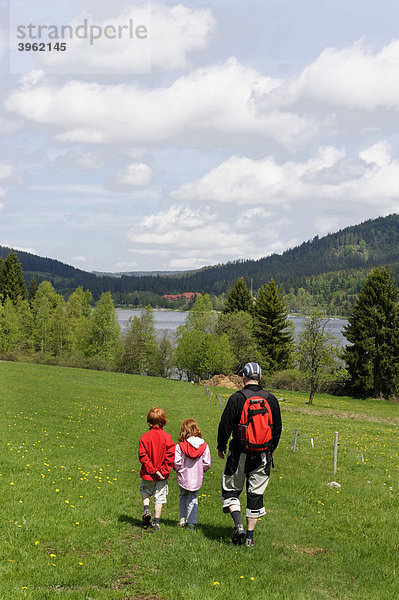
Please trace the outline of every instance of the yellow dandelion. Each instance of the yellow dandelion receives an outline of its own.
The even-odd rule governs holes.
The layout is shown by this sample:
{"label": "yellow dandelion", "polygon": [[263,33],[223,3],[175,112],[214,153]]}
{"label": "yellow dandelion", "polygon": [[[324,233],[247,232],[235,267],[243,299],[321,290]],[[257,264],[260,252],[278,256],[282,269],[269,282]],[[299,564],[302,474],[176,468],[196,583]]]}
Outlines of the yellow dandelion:
{"label": "yellow dandelion", "polygon": [[40,544],[41,543],[37,540],[36,539],[35,544],[36,546]]}

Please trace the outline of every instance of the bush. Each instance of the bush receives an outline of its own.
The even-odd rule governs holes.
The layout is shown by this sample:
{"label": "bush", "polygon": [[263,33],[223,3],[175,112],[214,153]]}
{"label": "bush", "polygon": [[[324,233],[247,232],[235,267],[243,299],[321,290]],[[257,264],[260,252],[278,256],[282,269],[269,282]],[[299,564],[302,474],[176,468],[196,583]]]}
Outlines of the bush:
{"label": "bush", "polygon": [[270,375],[265,378],[265,388],[273,388],[289,390],[294,391],[307,391],[308,388],[305,377],[303,373],[297,369],[287,369],[278,371]]}

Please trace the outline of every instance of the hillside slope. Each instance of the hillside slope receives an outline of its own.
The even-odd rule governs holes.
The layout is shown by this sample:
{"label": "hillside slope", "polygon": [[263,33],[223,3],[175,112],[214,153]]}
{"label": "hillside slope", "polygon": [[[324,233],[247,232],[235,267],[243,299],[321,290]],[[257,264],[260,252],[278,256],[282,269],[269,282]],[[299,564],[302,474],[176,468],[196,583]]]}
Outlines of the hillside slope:
{"label": "hillside slope", "polygon": [[[254,290],[273,277],[286,290],[308,287],[310,279],[320,277],[332,279],[338,275],[348,278],[351,273],[356,273],[356,281],[375,266],[384,265],[390,269],[395,279],[399,279],[399,214],[394,214],[386,217],[382,217],[349,227],[321,238],[317,237],[279,255],[275,254],[258,260],[240,260],[186,272],[180,274],[139,276],[128,275],[114,276],[97,276],[52,259],[39,257],[25,252],[17,252],[27,281],[34,274],[38,282],[44,279],[50,280],[58,292],[67,294],[79,285],[90,289],[96,299],[104,291],[110,291],[118,296],[129,292],[147,290],[158,294],[175,293],[187,290],[192,290],[219,295],[227,290],[240,276],[244,276],[249,286],[251,279]],[[0,256],[6,256],[11,249],[0,246]]]}

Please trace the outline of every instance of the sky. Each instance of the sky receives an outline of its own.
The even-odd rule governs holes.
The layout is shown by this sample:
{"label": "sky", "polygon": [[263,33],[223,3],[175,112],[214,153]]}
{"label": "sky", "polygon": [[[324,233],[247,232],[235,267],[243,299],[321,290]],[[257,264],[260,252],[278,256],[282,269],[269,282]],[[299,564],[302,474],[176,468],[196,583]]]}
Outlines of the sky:
{"label": "sky", "polygon": [[[0,244],[65,262],[84,270],[109,272],[186,270],[246,258],[261,258],[371,218],[399,212],[399,5],[396,0],[239,0],[168,1],[40,0],[35,4],[27,0],[0,0]],[[42,44],[41,52],[27,49],[33,43]],[[55,49],[55,43],[65,42],[65,50]]]}

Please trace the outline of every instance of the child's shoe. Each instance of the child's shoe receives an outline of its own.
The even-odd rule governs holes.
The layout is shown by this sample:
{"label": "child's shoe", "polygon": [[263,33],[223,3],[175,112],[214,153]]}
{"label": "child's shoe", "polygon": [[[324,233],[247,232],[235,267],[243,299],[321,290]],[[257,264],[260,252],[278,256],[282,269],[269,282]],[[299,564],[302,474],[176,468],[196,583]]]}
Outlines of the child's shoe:
{"label": "child's shoe", "polygon": [[142,525],[144,529],[148,529],[149,526],[151,521],[151,514],[149,509],[147,507],[144,511],[142,518]]}
{"label": "child's shoe", "polygon": [[195,524],[188,524],[187,527],[188,530],[192,532],[196,531],[195,530]]}
{"label": "child's shoe", "polygon": [[255,543],[253,538],[246,538],[245,541],[245,546],[248,547],[252,547],[256,544]]}
{"label": "child's shoe", "polygon": [[153,531],[159,531],[160,529],[160,523],[158,522],[152,521],[151,526]]}
{"label": "child's shoe", "polygon": [[186,523],[186,519],[183,517],[179,520],[178,525],[178,526],[182,528],[185,527]]}

